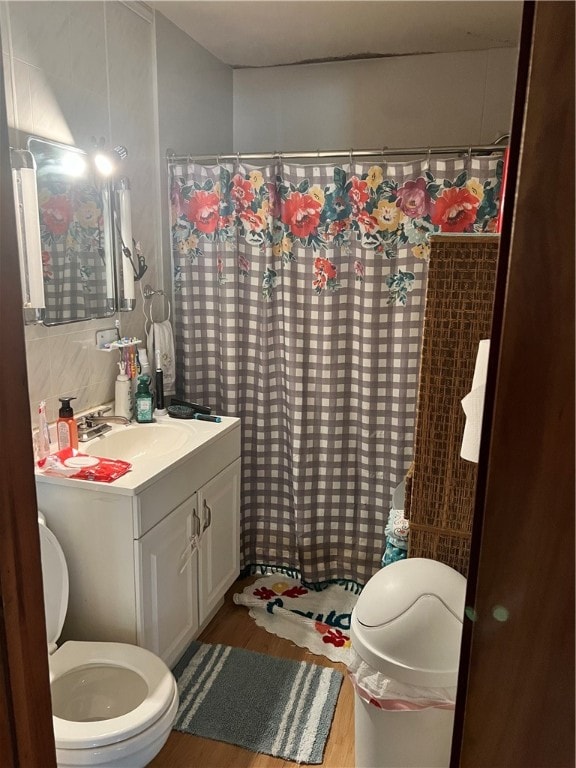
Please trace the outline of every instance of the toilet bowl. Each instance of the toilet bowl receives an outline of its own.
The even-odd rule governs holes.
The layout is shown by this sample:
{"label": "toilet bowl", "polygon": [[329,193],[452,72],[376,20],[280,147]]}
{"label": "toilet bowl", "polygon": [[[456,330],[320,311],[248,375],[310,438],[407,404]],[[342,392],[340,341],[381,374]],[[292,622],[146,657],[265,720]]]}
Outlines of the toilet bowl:
{"label": "toilet bowl", "polygon": [[42,564],[54,733],[58,766],[105,766],[109,768],[141,768],[149,763],[166,742],[178,710],[178,694],[175,679],[163,661],[148,650],[124,643],[69,641],[57,649],[56,642],[63,627],[68,601],[68,572],[63,552],[56,538],[39,517]]}

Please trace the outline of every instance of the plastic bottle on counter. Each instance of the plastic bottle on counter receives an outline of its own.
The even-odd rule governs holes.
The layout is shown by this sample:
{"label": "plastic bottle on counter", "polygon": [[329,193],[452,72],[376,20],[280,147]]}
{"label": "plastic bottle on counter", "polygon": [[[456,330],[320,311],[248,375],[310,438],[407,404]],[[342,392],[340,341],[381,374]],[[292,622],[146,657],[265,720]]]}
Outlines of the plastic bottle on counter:
{"label": "plastic bottle on counter", "polygon": [[138,377],[138,385],[135,397],[135,415],[137,423],[149,423],[153,421],[153,397],[149,389],[150,376],[146,375],[142,375]]}
{"label": "plastic bottle on counter", "polygon": [[38,465],[41,467],[45,464],[46,458],[50,453],[50,436],[49,427],[46,414],[46,403],[43,399],[39,404],[38,413],[38,429],[36,437],[36,457]]}
{"label": "plastic bottle on counter", "polygon": [[70,404],[70,400],[77,399],[74,397],[63,397],[59,399],[62,405],[59,410],[59,417],[57,421],[57,430],[58,449],[61,450],[69,447],[74,449],[78,449],[78,436],[77,425],[74,416],[73,410]]}
{"label": "plastic bottle on counter", "polygon": [[126,372],[126,368],[125,363],[119,361],[118,365],[119,369],[119,373],[116,379],[115,386],[115,415],[124,417],[128,419],[132,419],[132,410],[131,403],[132,397],[130,380]]}

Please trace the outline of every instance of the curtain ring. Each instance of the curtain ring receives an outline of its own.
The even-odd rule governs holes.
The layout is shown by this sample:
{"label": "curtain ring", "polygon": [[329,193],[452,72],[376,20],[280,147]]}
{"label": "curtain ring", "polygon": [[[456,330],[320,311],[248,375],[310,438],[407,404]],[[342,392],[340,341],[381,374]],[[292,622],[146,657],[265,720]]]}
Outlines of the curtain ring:
{"label": "curtain ring", "polygon": [[221,163],[220,159],[220,155],[218,154],[216,158],[216,162],[219,167]]}
{"label": "curtain ring", "polygon": [[431,148],[432,147],[428,146],[427,155],[427,159],[426,159],[428,170],[430,170],[431,154]]}
{"label": "curtain ring", "polygon": [[471,170],[472,150],[472,148],[473,147],[469,146],[468,151],[467,162],[468,160],[468,169]]}
{"label": "curtain ring", "polygon": [[352,147],[349,151],[349,161],[351,167],[353,163],[353,150]]}

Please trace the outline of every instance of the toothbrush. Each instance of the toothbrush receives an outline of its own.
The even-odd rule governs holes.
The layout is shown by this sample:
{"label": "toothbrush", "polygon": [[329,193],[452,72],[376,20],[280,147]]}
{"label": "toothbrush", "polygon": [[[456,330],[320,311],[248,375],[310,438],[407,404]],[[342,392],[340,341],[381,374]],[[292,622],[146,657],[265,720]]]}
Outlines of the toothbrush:
{"label": "toothbrush", "polygon": [[161,365],[161,353],[159,349],[155,349],[156,369],[155,375],[156,397],[156,407],[158,411],[164,411],[165,409],[163,383],[163,373]]}
{"label": "toothbrush", "polygon": [[137,376],[137,371],[135,357],[135,347],[130,345],[129,350],[130,358],[130,362],[131,378],[135,379]]}

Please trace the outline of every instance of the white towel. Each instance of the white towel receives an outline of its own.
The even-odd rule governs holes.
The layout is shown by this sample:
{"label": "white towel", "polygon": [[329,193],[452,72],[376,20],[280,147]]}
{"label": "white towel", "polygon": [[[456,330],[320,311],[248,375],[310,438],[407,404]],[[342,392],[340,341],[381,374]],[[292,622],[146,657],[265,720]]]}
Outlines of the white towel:
{"label": "white towel", "polygon": [[173,394],[175,391],[175,353],[172,327],[169,321],[165,321],[152,324],[150,330],[147,335],[147,351],[152,371],[156,370],[156,362],[155,349],[160,350],[160,359],[163,376],[164,394]]}
{"label": "white towel", "polygon": [[490,344],[490,340],[480,340],[478,349],[471,391],[460,401],[462,405],[466,418],[460,455],[464,459],[478,464],[484,407],[485,391]]}

